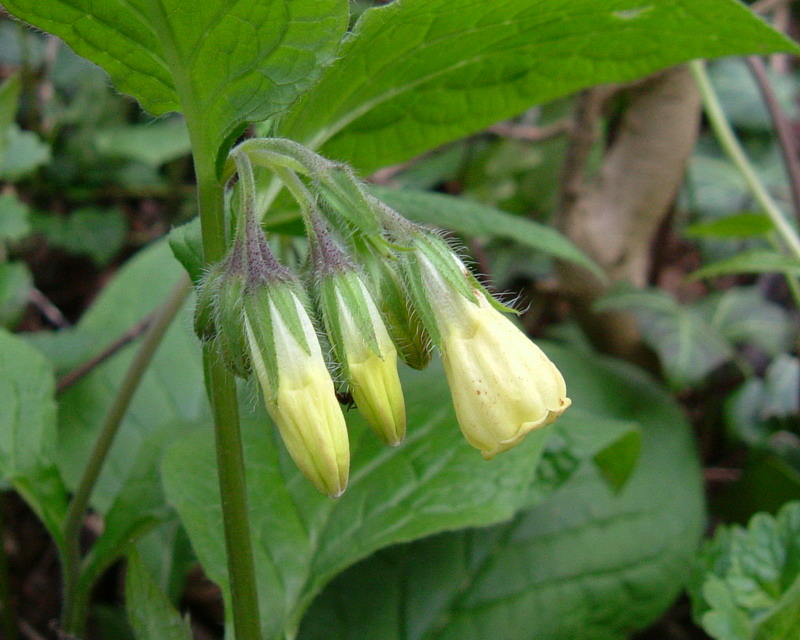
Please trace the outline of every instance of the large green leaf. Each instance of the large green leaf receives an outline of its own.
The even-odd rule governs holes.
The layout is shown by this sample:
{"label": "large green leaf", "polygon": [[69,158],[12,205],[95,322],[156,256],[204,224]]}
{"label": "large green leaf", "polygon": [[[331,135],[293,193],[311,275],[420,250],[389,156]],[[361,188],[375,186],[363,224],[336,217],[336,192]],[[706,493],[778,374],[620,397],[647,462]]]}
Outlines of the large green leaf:
{"label": "large green leaf", "polygon": [[558,349],[547,350],[568,380],[575,406],[600,419],[634,420],[643,426],[642,460],[621,493],[615,494],[591,465],[584,465],[563,487],[541,504],[518,515],[511,522],[484,529],[448,533],[381,552],[336,578],[309,610],[299,636],[303,640],[492,640],[533,639],[560,640],[620,640],[651,623],[674,599],[688,575],[704,525],[702,480],[689,427],[668,395],[638,371],[613,361]]}
{"label": "large green leaf", "polygon": [[52,369],[46,359],[27,343],[0,328],[0,441],[0,476],[9,481],[41,519],[59,547],[63,547],[61,528],[67,505],[67,494],[54,462],[56,458],[56,407],[54,399],[54,381]]}
{"label": "large green leaf", "polygon": [[157,115],[182,110],[201,136],[216,149],[243,122],[264,119],[285,108],[318,77],[320,71],[335,52],[348,20],[346,0],[209,0],[190,4],[179,0],[130,0],[125,2],[60,0],[5,0],[4,8],[30,24],[61,37],[79,54],[102,66],[109,74],[117,89],[136,98],[150,112]]}
{"label": "large green leaf", "polygon": [[362,15],[336,61],[314,88],[303,96],[278,125],[277,133],[323,150],[327,156],[348,161],[364,172],[400,161],[514,115],[531,106],[594,84],[627,81],[693,58],[798,49],[750,13],[736,0],[550,0],[495,0],[489,3],[472,0],[404,0],[368,10]]}
{"label": "large green leaf", "polygon": [[603,271],[568,239],[552,227],[466,199],[423,191],[370,187],[372,193],[410,219],[442,227],[470,236],[483,236],[508,238],[552,256],[580,264],[603,278]]}
{"label": "large green leaf", "polygon": [[[387,448],[378,441],[355,412],[348,415],[353,455],[351,482],[343,497],[334,502],[317,494],[288,458],[267,418],[245,420],[244,433],[251,515],[265,639],[279,637],[282,629],[291,634],[309,602],[334,575],[375,550],[399,542],[466,526],[481,526],[507,519],[518,509],[542,499],[569,478],[584,461],[639,432],[636,422],[569,411],[547,430],[531,434],[521,446],[486,463],[462,439],[449,403],[446,382],[439,365],[422,372],[404,371],[404,388],[408,399],[409,437],[399,448]],[[168,498],[177,509],[207,574],[221,585],[228,598],[220,506],[214,468],[213,442],[209,433],[202,437],[175,443],[164,458],[163,477]],[[534,473],[548,431],[552,432],[534,482]]]}
{"label": "large green leaf", "polygon": [[[279,638],[282,631],[292,632],[312,597],[337,573],[378,548],[448,529],[489,524],[509,517],[524,503],[548,430],[532,433],[521,446],[487,463],[462,439],[451,408],[442,369],[438,365],[423,372],[408,372],[403,381],[408,403],[409,436],[399,448],[385,447],[354,412],[347,414],[353,460],[349,488],[336,502],[321,495],[304,479],[285,451],[267,417],[244,419],[243,430],[249,495],[264,637]],[[168,499],[178,511],[207,574],[229,594],[212,433],[210,429],[200,436],[175,443],[165,455],[162,474]]]}

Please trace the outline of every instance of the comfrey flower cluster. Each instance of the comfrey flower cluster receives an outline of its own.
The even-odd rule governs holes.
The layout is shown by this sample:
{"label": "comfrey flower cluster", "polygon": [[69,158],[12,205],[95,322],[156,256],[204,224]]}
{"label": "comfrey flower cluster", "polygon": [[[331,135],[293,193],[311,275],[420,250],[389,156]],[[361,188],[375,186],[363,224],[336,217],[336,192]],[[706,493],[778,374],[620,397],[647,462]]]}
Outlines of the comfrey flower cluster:
{"label": "comfrey flower cluster", "polygon": [[[238,377],[257,376],[268,409],[292,458],[310,481],[325,494],[336,498],[347,486],[350,459],[346,425],[336,390],[347,390],[370,427],[388,446],[400,445],[406,433],[405,405],[397,368],[398,358],[417,370],[427,366],[434,347],[440,351],[460,427],[467,441],[487,459],[518,444],[529,431],[553,422],[570,404],[563,377],[542,351],[512,324],[503,307],[478,283],[443,239],[434,233],[411,222],[368,194],[347,168],[333,163],[288,140],[248,140],[232,152],[226,175],[238,174],[241,209],[230,251],[223,261],[211,267],[198,288],[194,329]],[[309,242],[308,258],[299,275],[275,259],[255,215],[255,186],[252,163],[270,168],[300,204]]]}

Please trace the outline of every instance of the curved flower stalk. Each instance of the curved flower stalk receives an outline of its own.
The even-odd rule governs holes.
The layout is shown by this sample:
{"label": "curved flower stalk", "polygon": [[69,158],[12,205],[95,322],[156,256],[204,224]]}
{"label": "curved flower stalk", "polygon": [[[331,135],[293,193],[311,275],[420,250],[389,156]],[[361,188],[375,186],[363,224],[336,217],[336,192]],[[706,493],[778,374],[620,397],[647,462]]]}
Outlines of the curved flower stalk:
{"label": "curved flower stalk", "polygon": [[454,260],[461,278],[469,284],[469,277],[462,263],[448,249],[450,264],[438,262],[437,256],[444,257],[437,251],[431,252],[424,249],[416,253],[415,260],[423,284],[427,307],[436,326],[431,333],[436,336],[460,427],[467,441],[488,459],[515,446],[531,431],[551,423],[571,405],[563,377],[547,356],[503,315],[477,286],[470,286],[469,296],[463,294],[463,286],[453,287],[454,272],[451,268]]}

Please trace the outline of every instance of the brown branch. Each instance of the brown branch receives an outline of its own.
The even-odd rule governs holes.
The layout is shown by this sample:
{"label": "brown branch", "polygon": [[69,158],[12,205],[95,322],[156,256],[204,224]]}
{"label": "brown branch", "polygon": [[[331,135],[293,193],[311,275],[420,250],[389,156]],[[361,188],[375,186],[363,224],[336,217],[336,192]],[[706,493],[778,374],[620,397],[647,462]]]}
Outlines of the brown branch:
{"label": "brown branch", "polygon": [[752,11],[758,14],[766,14],[776,10],[782,6],[786,6],[788,4],[788,0],[759,0],[750,7]]}
{"label": "brown branch", "polygon": [[[566,161],[558,221],[560,229],[601,266],[611,284],[623,281],[642,287],[647,283],[653,240],[682,180],[688,158],[696,141],[700,116],[700,99],[687,67],[678,67],[651,77],[627,90],[628,105],[595,177],[585,185],[586,164],[598,124],[596,116],[583,139],[574,138]],[[566,262],[558,265],[562,289],[574,302],[577,315],[590,337],[602,350],[649,366],[651,359],[644,350],[633,317],[625,313],[593,314],[593,302],[608,289],[608,285],[582,267]]]}
{"label": "brown branch", "polygon": [[615,91],[612,87],[604,86],[584,91],[578,97],[576,101],[570,138],[564,165],[561,173],[559,199],[557,210],[557,217],[572,207],[582,192],[589,158],[593,147],[600,137],[600,121],[605,104]]}
{"label": "brown branch", "polygon": [[36,307],[45,318],[55,327],[62,329],[70,327],[70,323],[59,309],[37,288],[32,288],[29,293],[28,299],[31,304]]}
{"label": "brown branch", "polygon": [[759,57],[752,56],[747,58],[747,63],[756,81],[776,132],[789,182],[792,195],[793,206],[796,218],[800,223],[800,160],[798,156],[797,141],[791,124],[780,106],[767,74],[763,61]]}
{"label": "brown branch", "polygon": [[56,384],[56,394],[60,394],[70,387],[98,366],[117,353],[124,347],[146,331],[152,322],[154,315],[153,313],[141,321],[134,325],[110,344],[100,353],[63,376]]}

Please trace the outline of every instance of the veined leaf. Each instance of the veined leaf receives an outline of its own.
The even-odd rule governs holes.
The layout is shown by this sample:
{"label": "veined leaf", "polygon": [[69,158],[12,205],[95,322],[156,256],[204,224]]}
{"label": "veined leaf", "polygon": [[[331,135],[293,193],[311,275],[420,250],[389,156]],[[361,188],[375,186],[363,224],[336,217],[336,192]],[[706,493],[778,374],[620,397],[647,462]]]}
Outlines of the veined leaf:
{"label": "veined leaf", "polygon": [[603,271],[568,239],[552,227],[475,202],[451,196],[423,191],[389,189],[379,187],[369,187],[372,193],[410,219],[442,227],[470,236],[483,236],[508,238],[549,255],[582,265],[603,279]]}
{"label": "veined leaf", "polygon": [[[255,558],[261,600],[262,628],[265,639],[293,633],[308,603],[333,576],[357,560],[382,547],[453,528],[484,525],[508,518],[526,502],[530,485],[548,430],[535,431],[518,447],[487,463],[463,440],[454,417],[441,367],[435,365],[422,372],[415,371],[404,377],[405,396],[415,399],[408,407],[409,436],[398,448],[384,446],[354,411],[347,415],[353,459],[349,486],[344,495],[335,501],[320,495],[296,469],[266,416],[244,420],[243,430]],[[211,429],[201,436],[175,443],[167,452],[162,469],[164,484],[169,499],[178,511],[207,574],[229,595],[224,542]]]}
{"label": "veined leaf", "polygon": [[344,44],[338,59],[277,125],[277,134],[323,150],[325,156],[349,161],[362,173],[403,160],[517,114],[529,107],[595,84],[630,81],[662,68],[696,58],[776,51],[797,51],[796,47],[734,0],[552,0],[545,2],[538,0],[404,0],[365,11]]}
{"label": "veined leaf", "polygon": [[5,0],[4,8],[32,25],[59,36],[78,53],[106,69],[118,90],[134,97],[153,115],[182,110],[197,134],[217,150],[240,124],[269,117],[285,108],[314,81],[336,50],[347,23],[346,0],[208,0],[190,4],[179,0],[130,0],[126,2],[77,2],[66,0]]}
{"label": "veined leaf", "polygon": [[382,551],[338,576],[311,607],[300,630],[299,640],[515,640],[522,638],[554,640],[622,640],[652,622],[670,605],[688,576],[704,526],[702,479],[689,426],[670,397],[639,371],[612,360],[550,347],[547,352],[566,377],[575,406],[583,412],[575,421],[575,433],[593,429],[593,419],[640,423],[642,438],[641,461],[622,490],[616,494],[592,465],[585,465],[544,502],[517,515],[512,521],[487,528],[447,533]]}
{"label": "veined leaf", "polygon": [[720,528],[712,541],[705,548],[697,567],[691,594],[695,618],[712,637],[721,640],[791,640],[796,637],[800,618],[800,565],[797,560],[800,549],[800,503],[794,502],[785,505],[776,517],[763,513],[756,514],[750,521],[746,529],[737,525]]}

